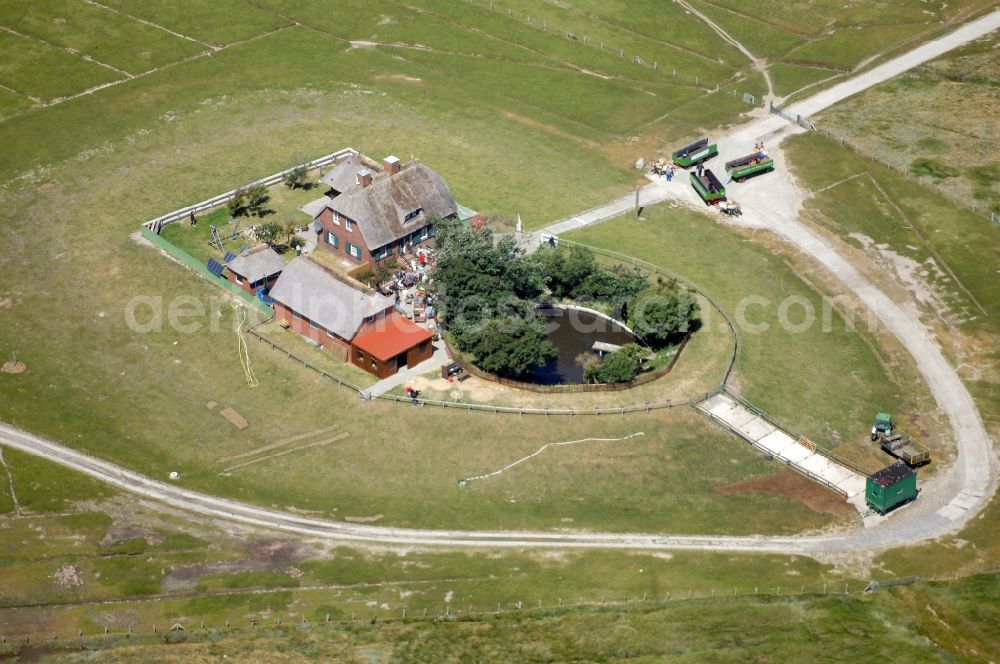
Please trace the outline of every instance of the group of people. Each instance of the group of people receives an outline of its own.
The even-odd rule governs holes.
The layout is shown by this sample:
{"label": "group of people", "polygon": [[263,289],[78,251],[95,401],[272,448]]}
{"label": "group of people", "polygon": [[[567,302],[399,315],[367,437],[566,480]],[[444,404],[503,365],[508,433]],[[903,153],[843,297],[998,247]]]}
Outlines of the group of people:
{"label": "group of people", "polygon": [[668,181],[672,181],[674,172],[676,167],[673,163],[662,158],[652,162],[652,167],[651,172],[655,175],[663,175]]}

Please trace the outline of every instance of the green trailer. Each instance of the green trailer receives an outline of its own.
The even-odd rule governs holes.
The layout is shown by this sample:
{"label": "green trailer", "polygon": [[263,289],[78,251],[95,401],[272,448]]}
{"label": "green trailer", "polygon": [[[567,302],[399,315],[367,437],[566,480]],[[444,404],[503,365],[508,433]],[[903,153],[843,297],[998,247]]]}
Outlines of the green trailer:
{"label": "green trailer", "polygon": [[722,184],[710,169],[706,169],[700,175],[696,172],[690,172],[690,180],[693,187],[706,204],[710,205],[722,200],[726,200],[726,190]]}
{"label": "green trailer", "polygon": [[887,453],[913,467],[922,465],[931,462],[931,455],[929,450],[915,441],[912,437],[897,430],[894,421],[889,413],[879,412],[876,416],[871,432],[871,440],[880,442],[880,447]]}
{"label": "green trailer", "polygon": [[706,137],[677,150],[672,153],[672,159],[675,164],[681,167],[686,168],[690,167],[718,155],[718,148],[717,144],[709,144],[709,139]]}
{"label": "green trailer", "polygon": [[931,461],[930,451],[915,441],[908,435],[897,430],[880,436],[880,445],[884,451],[912,467],[923,465]]}
{"label": "green trailer", "polygon": [[725,167],[731,178],[741,182],[747,178],[755,175],[773,170],[774,160],[770,158],[765,150],[762,148],[758,151],[746,156],[726,162]]}
{"label": "green trailer", "polygon": [[880,514],[884,515],[890,510],[917,497],[917,473],[903,462],[897,462],[873,474],[867,478],[865,495],[866,503]]}

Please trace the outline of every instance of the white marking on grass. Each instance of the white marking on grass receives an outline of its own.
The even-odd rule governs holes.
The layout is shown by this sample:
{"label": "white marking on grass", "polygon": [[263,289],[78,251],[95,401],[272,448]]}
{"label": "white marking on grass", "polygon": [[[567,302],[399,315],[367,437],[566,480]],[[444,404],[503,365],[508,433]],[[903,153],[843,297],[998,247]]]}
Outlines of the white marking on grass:
{"label": "white marking on grass", "polygon": [[175,31],[153,22],[128,13],[102,4],[93,0],[84,0],[86,3],[104,10],[121,15],[138,22],[167,32],[175,36],[207,47],[217,51],[222,48],[217,45],[202,41]]}
{"label": "white marking on grass", "polygon": [[21,508],[16,494],[12,475],[3,455],[3,449],[0,447],[0,465],[2,465],[7,475],[10,493],[12,500],[14,511],[14,516],[20,516]]}
{"label": "white marking on grass", "polygon": [[347,431],[331,437],[294,448],[288,449],[247,461],[225,468],[222,472],[227,473],[240,468],[289,454],[327,445],[346,438],[350,435]]}
{"label": "white marking on grass", "polygon": [[552,443],[547,443],[533,453],[497,470],[487,474],[466,478],[459,481],[461,487],[474,480],[481,480],[496,476],[540,454],[550,447],[554,447],[568,445],[590,442],[618,442],[644,435],[644,432],[637,432],[621,438],[588,438],[577,440]]}

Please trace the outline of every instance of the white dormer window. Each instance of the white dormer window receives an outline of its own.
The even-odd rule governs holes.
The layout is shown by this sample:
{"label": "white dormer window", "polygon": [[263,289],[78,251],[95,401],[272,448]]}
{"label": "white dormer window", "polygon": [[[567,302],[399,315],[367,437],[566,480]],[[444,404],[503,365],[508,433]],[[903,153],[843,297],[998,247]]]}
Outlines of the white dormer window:
{"label": "white dormer window", "polygon": [[423,208],[418,208],[406,214],[404,218],[404,222],[409,221],[415,218],[421,214]]}

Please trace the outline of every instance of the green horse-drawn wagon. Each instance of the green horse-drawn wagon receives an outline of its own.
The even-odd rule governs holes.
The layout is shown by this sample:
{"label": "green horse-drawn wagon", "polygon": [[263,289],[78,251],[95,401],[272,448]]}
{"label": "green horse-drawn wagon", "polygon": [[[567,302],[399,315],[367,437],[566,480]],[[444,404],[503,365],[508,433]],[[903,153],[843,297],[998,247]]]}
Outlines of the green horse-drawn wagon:
{"label": "green horse-drawn wagon", "polygon": [[695,172],[690,172],[690,179],[692,186],[706,204],[710,205],[722,200],[726,200],[726,190],[722,184],[710,169],[704,169],[701,173]]}
{"label": "green horse-drawn wagon", "polygon": [[732,178],[740,182],[751,176],[761,173],[773,170],[774,160],[768,156],[766,151],[762,147],[755,152],[746,156],[726,162],[725,168],[730,174]]}
{"label": "green horse-drawn wagon", "polygon": [[709,138],[703,138],[672,153],[672,159],[675,164],[681,167],[686,168],[696,165],[719,154],[717,144],[709,144]]}

